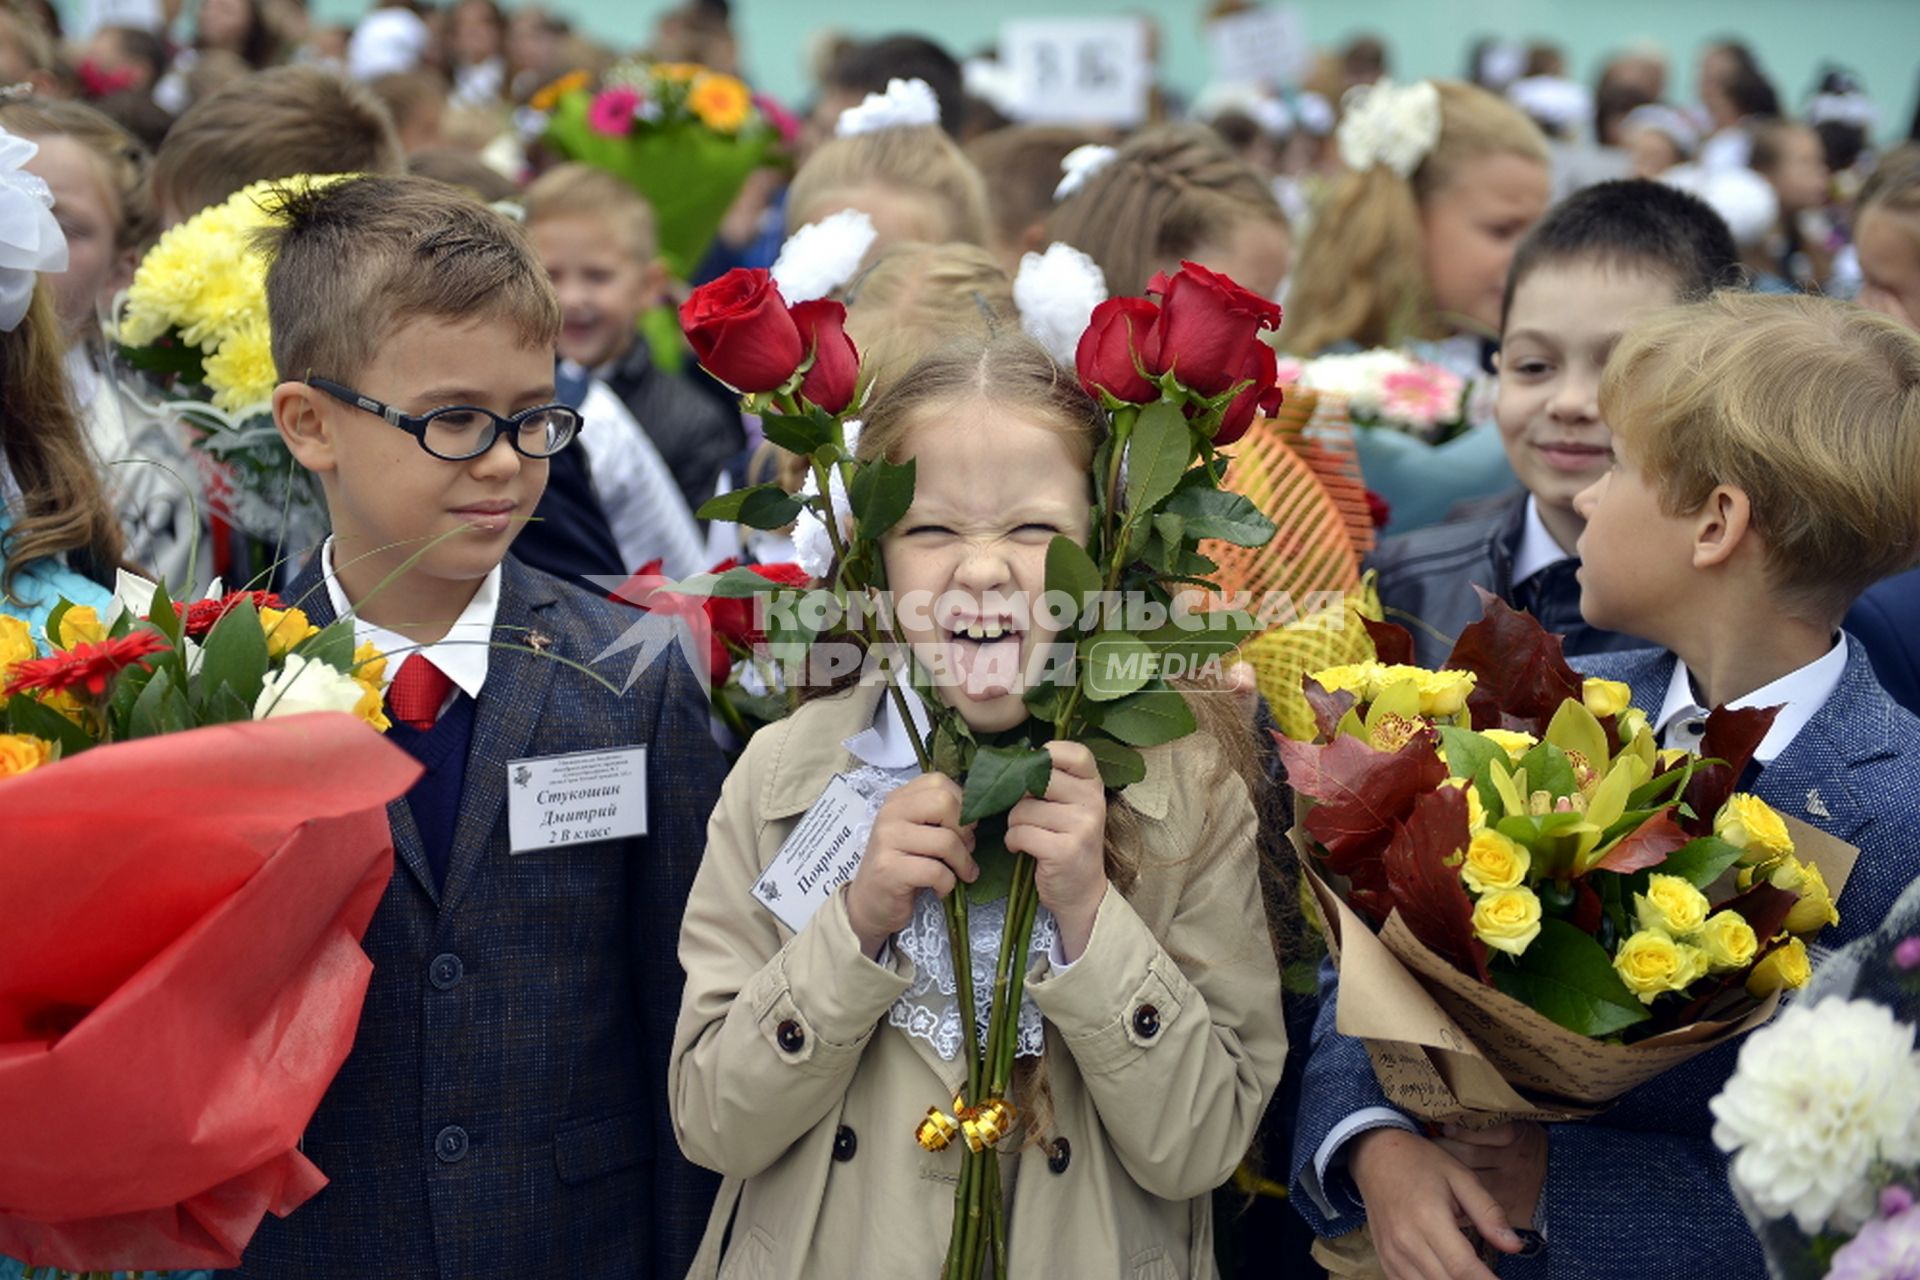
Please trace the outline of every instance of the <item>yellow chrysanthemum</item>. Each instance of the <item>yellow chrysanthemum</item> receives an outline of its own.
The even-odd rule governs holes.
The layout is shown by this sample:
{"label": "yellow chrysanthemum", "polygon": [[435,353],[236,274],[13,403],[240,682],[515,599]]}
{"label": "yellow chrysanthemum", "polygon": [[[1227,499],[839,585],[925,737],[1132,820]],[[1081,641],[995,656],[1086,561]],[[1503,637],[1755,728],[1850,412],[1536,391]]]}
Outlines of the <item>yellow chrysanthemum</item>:
{"label": "yellow chrysanthemum", "polygon": [[37,737],[21,734],[0,734],[0,777],[17,775],[38,767],[47,762],[51,755],[53,744]]}
{"label": "yellow chrysanthemum", "polygon": [[746,85],[735,77],[712,73],[699,75],[693,82],[688,95],[688,107],[706,127],[722,133],[735,133],[748,122],[751,112],[751,95]]}
{"label": "yellow chrysanthemum", "polygon": [[238,414],[263,407],[270,401],[279,377],[272,353],[268,327],[264,317],[251,319],[228,334],[215,353],[205,358],[203,364],[207,386],[212,392],[215,406],[230,413]]}

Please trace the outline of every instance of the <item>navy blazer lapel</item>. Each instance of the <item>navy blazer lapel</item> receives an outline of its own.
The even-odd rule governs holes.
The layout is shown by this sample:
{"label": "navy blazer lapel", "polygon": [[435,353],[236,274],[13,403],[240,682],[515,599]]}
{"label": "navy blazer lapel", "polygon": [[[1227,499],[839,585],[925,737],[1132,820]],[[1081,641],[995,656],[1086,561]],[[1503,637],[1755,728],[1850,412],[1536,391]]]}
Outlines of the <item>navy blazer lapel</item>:
{"label": "navy blazer lapel", "polygon": [[1868,763],[1897,754],[1892,725],[1893,704],[1878,685],[1862,645],[1849,638],[1847,662],[1840,681],[1831,696],[1773,764],[1764,769],[1757,789],[1768,803],[1853,844],[1874,814],[1847,775]]}
{"label": "navy blazer lapel", "polygon": [[489,849],[507,791],[506,762],[524,755],[532,742],[553,676],[556,655],[587,663],[593,654],[562,654],[562,629],[549,623],[546,639],[556,652],[529,651],[529,636],[536,631],[537,614],[557,602],[558,594],[510,556],[504,560],[500,595],[485,686],[478,701],[464,784],[440,907],[443,913],[455,907]]}
{"label": "navy blazer lapel", "polygon": [[[439,888],[405,795],[388,802],[389,824],[398,860],[407,868],[432,901],[439,902]],[[313,625],[325,627],[336,621],[329,593],[319,570],[321,556],[316,554],[281,594],[288,605],[301,609]]]}

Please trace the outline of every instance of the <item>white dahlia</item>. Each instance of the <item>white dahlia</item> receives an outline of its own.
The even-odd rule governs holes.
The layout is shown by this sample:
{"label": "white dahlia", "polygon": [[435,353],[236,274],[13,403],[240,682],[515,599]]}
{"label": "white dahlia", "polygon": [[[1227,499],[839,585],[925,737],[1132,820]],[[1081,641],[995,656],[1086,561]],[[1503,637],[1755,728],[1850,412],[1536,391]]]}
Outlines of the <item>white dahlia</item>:
{"label": "white dahlia", "polygon": [[1769,1026],[1752,1034],[1741,1048],[1736,1072],[1712,1103],[1714,1143],[1732,1155],[1731,1177],[1769,1217],[1792,1216],[1802,1231],[1812,1236],[1829,1227],[1852,1232],[1873,1216],[1876,1190],[1871,1174],[1876,1164],[1911,1165],[1920,1161],[1920,1053],[1915,1052],[1915,1027],[1895,1020],[1889,1008],[1873,1002],[1829,997],[1813,1005],[1793,1005]]}

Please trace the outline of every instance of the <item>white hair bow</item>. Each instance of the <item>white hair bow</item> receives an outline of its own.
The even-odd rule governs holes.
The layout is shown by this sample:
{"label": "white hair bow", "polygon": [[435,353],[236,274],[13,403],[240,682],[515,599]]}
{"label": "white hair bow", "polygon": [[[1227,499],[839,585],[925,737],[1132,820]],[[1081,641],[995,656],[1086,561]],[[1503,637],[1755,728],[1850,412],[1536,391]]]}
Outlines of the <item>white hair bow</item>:
{"label": "white hair bow", "polygon": [[1343,97],[1344,115],[1335,133],[1342,163],[1355,172],[1363,172],[1382,164],[1403,178],[1410,177],[1438,141],[1441,127],[1441,111],[1437,87],[1426,80],[1399,87],[1387,82],[1356,86]]}
{"label": "white hair bow", "polygon": [[1116,159],[1118,152],[1114,147],[1102,144],[1084,144],[1066,153],[1061,162],[1062,176],[1055,188],[1054,197],[1056,201],[1064,200],[1077,192],[1093,177],[1106,168]]}
{"label": "white hair bow", "polygon": [[871,93],[859,104],[842,112],[836,124],[836,137],[849,137],[892,129],[940,124],[940,109],[937,97],[925,81],[917,78],[906,80],[896,78],[889,81],[885,93]]}
{"label": "white hair bow", "polygon": [[68,267],[68,249],[64,234],[52,214],[53,196],[45,181],[23,170],[23,164],[38,152],[38,145],[0,129],[0,331],[13,331],[25,317],[40,272],[63,273]]}
{"label": "white hair bow", "polygon": [[846,209],[800,228],[783,244],[770,274],[783,299],[790,304],[826,298],[853,278],[878,236],[870,215],[859,209]]}

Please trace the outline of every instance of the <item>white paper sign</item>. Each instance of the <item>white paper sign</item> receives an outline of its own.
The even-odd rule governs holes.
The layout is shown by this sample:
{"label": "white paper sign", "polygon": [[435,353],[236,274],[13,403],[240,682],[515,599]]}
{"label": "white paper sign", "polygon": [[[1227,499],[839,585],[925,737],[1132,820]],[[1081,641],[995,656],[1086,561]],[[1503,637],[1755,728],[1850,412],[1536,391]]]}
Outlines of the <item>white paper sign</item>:
{"label": "white paper sign", "polygon": [[842,774],[832,779],[818,800],[808,809],[754,886],[753,896],[791,930],[799,933],[814,913],[843,884],[850,880],[861,862],[882,795],[859,790]]}
{"label": "white paper sign", "polygon": [[1300,84],[1310,74],[1312,54],[1301,13],[1294,5],[1282,4],[1255,7],[1219,18],[1208,24],[1207,33],[1217,80],[1271,86]]}
{"label": "white paper sign", "polygon": [[517,854],[645,834],[647,829],[646,747],[513,760],[508,763],[509,828],[511,852]]}
{"label": "white paper sign", "polygon": [[1007,22],[1001,32],[1000,59],[1008,70],[1011,87],[1009,110],[1024,122],[1135,125],[1145,120],[1153,74],[1147,56],[1148,34],[1143,21],[1134,17],[1070,19],[1024,19]]}

